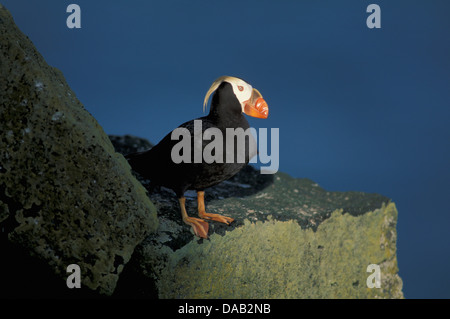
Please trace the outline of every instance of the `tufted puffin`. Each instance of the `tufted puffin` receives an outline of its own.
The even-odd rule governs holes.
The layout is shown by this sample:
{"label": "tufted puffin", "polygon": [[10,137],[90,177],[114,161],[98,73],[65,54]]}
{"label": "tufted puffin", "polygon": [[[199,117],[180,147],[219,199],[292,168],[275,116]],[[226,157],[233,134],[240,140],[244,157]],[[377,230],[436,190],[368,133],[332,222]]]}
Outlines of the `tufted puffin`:
{"label": "tufted puffin", "polygon": [[[191,226],[196,236],[203,238],[208,238],[208,223],[203,219],[221,222],[228,225],[232,222],[233,218],[205,212],[204,190],[232,177],[243,168],[256,153],[256,144],[250,133],[245,138],[245,143],[241,148],[237,145],[227,148],[230,143],[236,142],[236,138],[227,136],[227,130],[248,129],[249,124],[243,114],[259,118],[268,118],[268,106],[259,91],[240,78],[228,76],[223,76],[215,80],[207,92],[204,100],[203,109],[205,110],[210,96],[213,94],[208,115],[182,124],[176,129],[164,137],[157,145],[146,151],[129,154],[125,156],[133,170],[151,181],[152,185],[164,186],[173,190],[178,198],[183,222]],[[194,160],[194,154],[190,154],[191,160],[178,162],[173,160],[172,151],[174,147],[179,141],[171,135],[178,128],[190,133],[191,150],[200,145],[204,152],[206,146],[220,136],[228,138],[225,142],[216,144],[218,157],[216,161]],[[199,218],[189,217],[186,211],[184,194],[188,189],[197,191],[198,212]],[[203,138],[198,145],[194,139],[194,135],[198,137],[198,124],[201,124],[201,133],[209,129],[218,130],[222,133],[210,139]],[[238,156],[242,156],[244,160],[239,160]],[[227,157],[231,151],[233,156]],[[197,135],[194,133],[197,128]]]}

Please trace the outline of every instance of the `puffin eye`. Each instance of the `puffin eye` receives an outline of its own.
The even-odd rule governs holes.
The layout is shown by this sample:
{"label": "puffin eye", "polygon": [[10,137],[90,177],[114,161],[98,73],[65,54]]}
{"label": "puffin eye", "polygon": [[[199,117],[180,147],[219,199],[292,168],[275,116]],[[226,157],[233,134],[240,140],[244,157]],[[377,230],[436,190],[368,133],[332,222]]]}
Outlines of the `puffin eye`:
{"label": "puffin eye", "polygon": [[245,90],[244,89],[244,87],[242,86],[238,86],[238,90],[241,91]]}

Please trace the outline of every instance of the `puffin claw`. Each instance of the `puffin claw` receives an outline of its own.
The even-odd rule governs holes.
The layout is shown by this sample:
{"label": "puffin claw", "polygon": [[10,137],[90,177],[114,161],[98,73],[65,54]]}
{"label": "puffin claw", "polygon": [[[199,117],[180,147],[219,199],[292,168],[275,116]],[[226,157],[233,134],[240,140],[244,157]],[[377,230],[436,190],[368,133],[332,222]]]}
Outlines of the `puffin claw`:
{"label": "puffin claw", "polygon": [[199,217],[204,219],[216,221],[227,224],[228,225],[234,221],[234,219],[229,217],[223,216],[218,214],[206,213],[205,208],[204,199],[205,195],[204,191],[197,191],[198,211]]}
{"label": "puffin claw", "polygon": [[230,225],[234,220],[233,218],[224,216],[217,214],[208,213],[204,212],[199,212],[199,217],[203,218],[204,219],[211,220],[227,224],[228,225]]}
{"label": "puffin claw", "polygon": [[208,234],[209,224],[205,221],[201,219],[190,217],[188,217],[183,221],[187,224],[191,226],[193,230],[195,235],[198,237],[207,239],[208,238]]}

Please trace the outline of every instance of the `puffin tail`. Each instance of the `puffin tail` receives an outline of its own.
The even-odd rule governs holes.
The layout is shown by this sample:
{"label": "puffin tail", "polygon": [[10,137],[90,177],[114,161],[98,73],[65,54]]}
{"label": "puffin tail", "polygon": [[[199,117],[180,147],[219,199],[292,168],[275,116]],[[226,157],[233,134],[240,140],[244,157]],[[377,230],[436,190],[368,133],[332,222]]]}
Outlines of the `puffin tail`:
{"label": "puffin tail", "polygon": [[148,160],[144,150],[144,152],[138,152],[132,153],[125,155],[125,157],[133,170],[141,174],[142,174],[143,169],[144,170],[148,170],[148,165],[146,169],[145,164]]}
{"label": "puffin tail", "polygon": [[133,152],[135,153],[131,153],[123,156],[129,161],[133,161],[132,160],[137,158],[137,156],[138,158],[140,154],[141,156],[143,152]]}

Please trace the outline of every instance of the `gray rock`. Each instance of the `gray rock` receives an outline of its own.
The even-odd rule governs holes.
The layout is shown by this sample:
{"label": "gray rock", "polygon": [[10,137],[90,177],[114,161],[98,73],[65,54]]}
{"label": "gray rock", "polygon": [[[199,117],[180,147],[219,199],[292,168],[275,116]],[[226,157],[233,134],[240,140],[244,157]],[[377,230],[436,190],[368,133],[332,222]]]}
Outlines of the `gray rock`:
{"label": "gray rock", "polygon": [[[206,210],[236,218],[230,226],[210,221],[210,238],[206,240],[195,237],[190,228],[182,222],[177,199],[172,191],[163,187],[151,189],[149,181],[137,176],[149,192],[149,196],[157,208],[160,223],[157,232],[151,235],[136,249],[134,267],[136,273],[144,274],[151,279],[154,290],[150,295],[162,298],[402,298],[402,281],[398,275],[396,252],[396,231],[397,211],[395,205],[386,196],[356,192],[328,192],[309,179],[295,179],[283,173],[272,175],[261,175],[252,166],[248,166],[233,178],[207,190]],[[366,281],[371,274],[366,271],[369,264],[379,265],[381,272],[381,288],[368,288]],[[112,137],[113,144],[118,152],[133,152],[129,145],[152,145],[135,137],[124,144],[122,139]],[[187,192],[187,213],[196,216],[196,192]]]}
{"label": "gray rock", "polygon": [[[83,286],[104,294],[112,294],[120,274],[133,253],[135,246],[157,227],[156,211],[141,185],[132,175],[128,164],[122,155],[116,153],[109,139],[97,122],[84,108],[66,82],[61,72],[49,66],[30,41],[16,26],[9,12],[0,5],[0,163],[0,222],[2,249],[9,258],[2,257],[2,267],[11,262],[10,271],[23,266],[16,254],[20,250],[23,258],[32,255],[36,257],[32,262],[39,260],[60,278],[58,284],[65,288],[66,269],[69,264],[78,264],[81,269],[81,281]],[[12,279],[10,274],[1,274],[9,279],[19,281],[24,274]],[[28,272],[37,271],[30,263]],[[42,276],[40,272],[29,278]],[[3,279],[2,290],[6,289]],[[44,284],[39,288],[46,290]]]}

